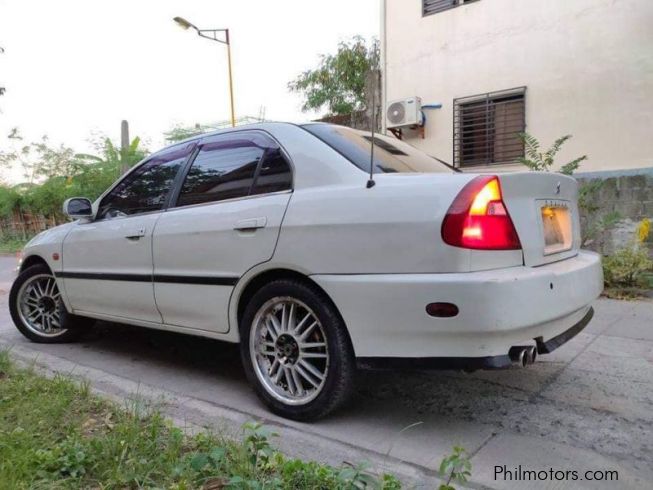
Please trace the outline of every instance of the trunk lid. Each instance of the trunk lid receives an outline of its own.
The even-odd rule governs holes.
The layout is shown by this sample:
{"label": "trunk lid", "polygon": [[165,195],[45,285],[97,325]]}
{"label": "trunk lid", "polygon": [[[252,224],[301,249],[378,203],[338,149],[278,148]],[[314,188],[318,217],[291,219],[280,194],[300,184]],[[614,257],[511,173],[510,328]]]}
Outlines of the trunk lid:
{"label": "trunk lid", "polygon": [[565,259],[576,255],[580,247],[580,224],[578,208],[578,184],[574,178],[560,174],[539,172],[523,172],[525,173],[501,174],[499,176],[504,203],[512,219],[521,243],[525,266],[537,266]]}

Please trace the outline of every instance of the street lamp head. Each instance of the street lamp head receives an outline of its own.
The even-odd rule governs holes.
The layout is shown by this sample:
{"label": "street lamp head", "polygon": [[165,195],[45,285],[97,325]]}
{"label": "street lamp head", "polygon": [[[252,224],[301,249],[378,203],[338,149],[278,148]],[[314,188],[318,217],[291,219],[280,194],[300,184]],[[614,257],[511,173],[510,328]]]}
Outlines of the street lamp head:
{"label": "street lamp head", "polygon": [[186,29],[192,28],[198,32],[198,28],[194,25],[185,19],[181,17],[174,17],[174,21],[182,28],[188,30]]}

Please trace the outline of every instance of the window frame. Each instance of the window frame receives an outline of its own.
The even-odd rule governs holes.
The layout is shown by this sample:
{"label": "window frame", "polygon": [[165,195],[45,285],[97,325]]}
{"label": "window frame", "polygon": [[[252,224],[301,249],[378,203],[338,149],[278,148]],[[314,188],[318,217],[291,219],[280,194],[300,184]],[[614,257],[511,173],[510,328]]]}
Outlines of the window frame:
{"label": "window frame", "polygon": [[[170,210],[183,209],[200,206],[214,205],[248,199],[259,198],[271,195],[289,193],[294,192],[295,176],[295,169],[294,164],[288,153],[281,143],[272,135],[266,131],[258,129],[244,129],[223,132],[215,134],[205,135],[196,141],[196,146],[190,157],[182,167],[176,177],[175,182],[169,196],[169,200],[168,205],[165,210]],[[257,133],[269,138],[280,150],[283,157],[288,165],[291,175],[291,185],[289,189],[267,193],[253,194],[220,200],[216,200],[193,204],[179,205],[179,199],[185,180],[203,145],[213,138],[220,137],[228,137],[232,135],[242,134],[243,133],[248,134]],[[255,186],[260,170],[265,158],[261,158],[258,163],[254,173],[250,187],[250,192]]]}
{"label": "window frame", "polygon": [[422,3],[422,18],[448,11],[449,10],[469,4],[478,2],[480,0],[451,0],[452,4],[448,6],[444,6],[433,11],[427,12],[427,6],[426,4],[427,0],[422,0],[421,5]]}
{"label": "window frame", "polygon": [[[490,92],[470,96],[460,97],[453,99],[452,118],[452,136],[453,150],[452,161],[455,168],[462,169],[484,167],[489,167],[518,164],[517,160],[518,156],[512,160],[490,161],[486,160],[485,162],[464,164],[462,147],[464,135],[462,129],[463,122],[461,108],[462,107],[480,102],[486,101],[486,113],[489,106],[489,102],[517,96],[521,96],[522,109],[521,118],[521,132],[525,132],[527,127],[526,120],[526,100],[527,86],[521,86],[508,89]],[[522,143],[522,149],[521,156],[524,157],[524,149]]]}
{"label": "window frame", "polygon": [[[167,210],[170,203],[170,199],[177,184],[180,174],[188,163],[189,159],[193,158],[197,150],[198,140],[191,140],[185,142],[169,146],[146,157],[131,168],[98,197],[93,205],[96,215],[89,223],[108,221],[112,221],[118,219],[124,219],[163,212]],[[154,158],[168,152],[184,146],[193,146],[185,160],[181,164],[172,182],[170,187],[167,191],[160,209],[131,214],[124,216],[118,216],[111,218],[101,217],[97,215],[100,211],[104,199],[116,188],[133,174],[146,165]]]}

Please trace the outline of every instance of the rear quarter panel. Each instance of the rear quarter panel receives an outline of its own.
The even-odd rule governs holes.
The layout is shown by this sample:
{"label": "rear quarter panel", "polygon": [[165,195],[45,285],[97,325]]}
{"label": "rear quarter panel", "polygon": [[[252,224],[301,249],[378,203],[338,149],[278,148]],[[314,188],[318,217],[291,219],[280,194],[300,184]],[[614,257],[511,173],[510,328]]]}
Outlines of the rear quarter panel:
{"label": "rear quarter panel", "polygon": [[441,234],[442,221],[453,199],[473,175],[453,174],[385,174],[375,176],[376,185],[370,189],[365,187],[365,179],[358,184],[344,184],[295,190],[285,216],[274,261],[293,264],[313,274],[433,273],[466,272],[473,266],[475,271],[523,264],[521,251],[473,251],[449,246],[442,241]]}

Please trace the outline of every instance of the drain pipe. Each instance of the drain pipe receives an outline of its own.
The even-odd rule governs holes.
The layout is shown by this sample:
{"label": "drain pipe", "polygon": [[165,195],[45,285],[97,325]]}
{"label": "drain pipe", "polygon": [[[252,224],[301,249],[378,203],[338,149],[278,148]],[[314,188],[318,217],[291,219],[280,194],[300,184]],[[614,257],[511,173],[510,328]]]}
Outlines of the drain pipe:
{"label": "drain pipe", "polygon": [[387,0],[381,0],[380,13],[380,21],[381,53],[380,60],[381,82],[381,130],[382,134],[386,135],[387,131],[386,117],[387,85],[387,21]]}

